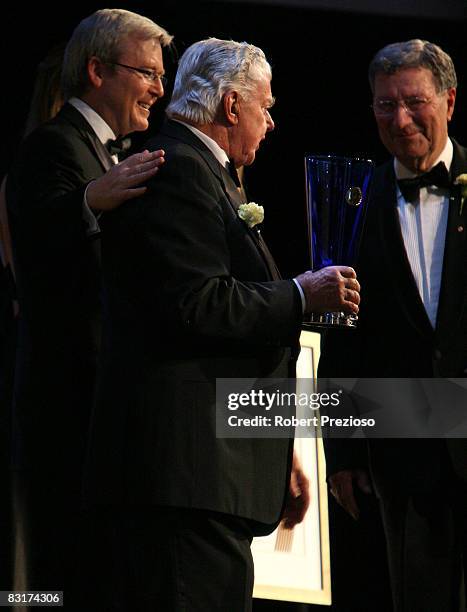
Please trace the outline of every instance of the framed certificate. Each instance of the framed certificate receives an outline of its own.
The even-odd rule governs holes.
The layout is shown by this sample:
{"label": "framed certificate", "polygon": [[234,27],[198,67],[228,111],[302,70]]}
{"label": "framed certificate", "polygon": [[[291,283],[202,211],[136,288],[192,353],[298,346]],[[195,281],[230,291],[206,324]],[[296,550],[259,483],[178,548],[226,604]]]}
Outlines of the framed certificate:
{"label": "framed certificate", "polygon": [[[253,539],[252,550],[255,567],[255,576],[254,597],[268,599],[326,605],[331,605],[330,561],[328,521],[324,455],[321,437],[317,435],[309,438],[296,438],[295,449],[299,456],[304,470],[310,481],[311,504],[303,522],[291,530],[286,530],[281,524],[271,535]],[[316,370],[319,357],[319,334],[303,331],[300,340],[302,349],[297,366],[297,387],[302,379],[316,379]]]}

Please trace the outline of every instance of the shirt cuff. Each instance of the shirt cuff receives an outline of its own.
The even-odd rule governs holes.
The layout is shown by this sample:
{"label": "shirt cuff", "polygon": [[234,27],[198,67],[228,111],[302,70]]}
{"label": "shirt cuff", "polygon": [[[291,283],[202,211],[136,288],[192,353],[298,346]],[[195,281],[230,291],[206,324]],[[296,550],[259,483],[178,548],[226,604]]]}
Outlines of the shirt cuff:
{"label": "shirt cuff", "polygon": [[87,202],[87,192],[89,185],[89,183],[85,191],[83,200],[82,215],[83,220],[87,224],[86,235],[91,236],[100,233],[100,228],[98,222],[98,218],[100,214],[96,216],[91,210]]}
{"label": "shirt cuff", "polygon": [[305,297],[304,292],[300,284],[296,278],[292,279],[298,289],[298,290],[300,294],[302,306],[302,313],[305,313],[306,301]]}

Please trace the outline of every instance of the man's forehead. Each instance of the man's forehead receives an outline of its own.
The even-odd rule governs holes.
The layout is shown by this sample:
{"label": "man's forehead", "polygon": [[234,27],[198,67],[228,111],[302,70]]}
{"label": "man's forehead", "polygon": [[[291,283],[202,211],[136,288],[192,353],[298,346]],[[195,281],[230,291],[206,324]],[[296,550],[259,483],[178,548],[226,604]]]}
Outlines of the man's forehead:
{"label": "man's forehead", "polygon": [[159,40],[155,39],[142,38],[142,37],[135,35],[130,35],[125,37],[119,45],[120,54],[129,54],[136,57],[147,56],[156,59],[162,58],[162,48]]}
{"label": "man's forehead", "polygon": [[416,68],[409,67],[405,68],[402,68],[393,73],[389,74],[382,72],[375,73],[375,92],[379,89],[384,89],[394,87],[414,88],[415,89],[436,87],[436,83],[432,72],[427,68],[422,67]]}
{"label": "man's forehead", "polygon": [[272,95],[271,88],[271,80],[262,80],[258,82],[256,88],[256,93],[258,97],[263,102],[273,103],[274,99]]}

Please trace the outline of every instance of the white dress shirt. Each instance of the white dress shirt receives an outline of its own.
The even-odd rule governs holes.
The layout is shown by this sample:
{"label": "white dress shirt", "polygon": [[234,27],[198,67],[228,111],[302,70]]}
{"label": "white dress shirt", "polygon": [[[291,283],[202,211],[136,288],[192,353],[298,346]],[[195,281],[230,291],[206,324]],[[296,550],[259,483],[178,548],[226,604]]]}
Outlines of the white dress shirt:
{"label": "white dress shirt", "polygon": [[[449,204],[449,195],[447,190],[433,186],[427,186],[420,189],[419,202],[414,204],[407,202],[397,187],[397,207],[401,230],[408,259],[410,263],[414,278],[431,324],[435,328],[437,315],[443,266],[444,250]],[[453,144],[448,138],[445,147],[433,166],[443,161],[449,172],[453,156]],[[412,178],[416,175],[403,166],[396,158],[393,163],[397,179]]]}

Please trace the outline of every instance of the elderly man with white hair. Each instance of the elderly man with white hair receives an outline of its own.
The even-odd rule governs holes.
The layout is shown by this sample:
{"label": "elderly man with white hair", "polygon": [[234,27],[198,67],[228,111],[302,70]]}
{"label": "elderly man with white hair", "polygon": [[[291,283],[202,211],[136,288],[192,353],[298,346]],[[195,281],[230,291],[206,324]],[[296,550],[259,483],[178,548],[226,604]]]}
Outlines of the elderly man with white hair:
{"label": "elderly man with white hair", "polygon": [[100,394],[92,426],[90,456],[86,493],[88,504],[112,506],[113,524],[109,550],[121,559],[125,554],[127,564],[125,596],[130,598],[127,609],[161,610],[250,611],[254,569],[249,545],[254,535],[270,533],[284,517],[289,528],[302,519],[308,503],[308,483],[293,455],[292,439],[224,438],[216,436],[216,378],[282,378],[293,377],[303,310],[358,312],[359,286],[352,268],[335,267],[283,281],[261,235],[253,227],[259,217],[244,215],[235,168],[253,163],[259,145],[274,127],[272,116],[271,69],[262,51],[254,45],[212,38],[193,44],[181,58],[166,124],[146,148],[164,150],[166,162],[142,199],[108,215],[104,234],[103,255],[106,319],[106,336]]}

